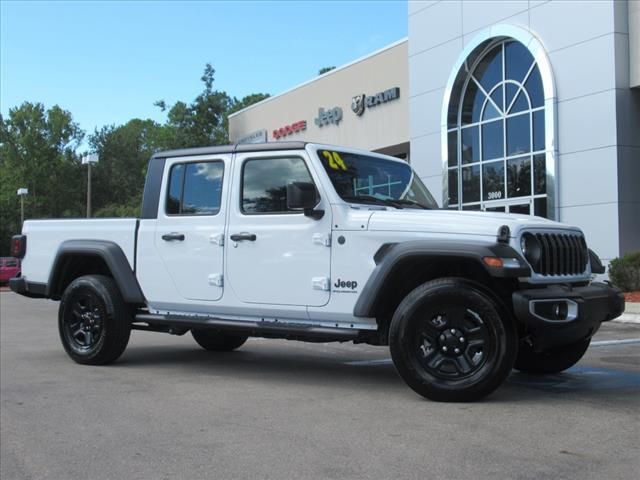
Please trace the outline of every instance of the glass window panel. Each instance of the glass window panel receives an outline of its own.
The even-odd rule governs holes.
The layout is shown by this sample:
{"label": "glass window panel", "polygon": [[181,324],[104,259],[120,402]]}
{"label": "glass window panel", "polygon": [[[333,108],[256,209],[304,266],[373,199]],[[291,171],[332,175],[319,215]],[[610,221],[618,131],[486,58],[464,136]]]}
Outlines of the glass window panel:
{"label": "glass window panel", "polygon": [[506,121],[507,135],[507,156],[511,156],[524,153],[528,153],[530,150],[530,114],[524,114],[512,117],[508,117]]}
{"label": "glass window panel", "polygon": [[546,194],[546,154],[539,154],[534,156],[534,190],[535,194]]}
{"label": "glass window panel", "polygon": [[509,208],[509,212],[519,214],[530,215],[530,205],[528,204],[522,204],[518,205],[510,205]]}
{"label": "glass window panel", "polygon": [[180,214],[180,204],[182,193],[182,189],[184,169],[184,164],[177,164],[172,166],[170,173],[168,194],[167,196],[165,209],[167,214]]}
{"label": "glass window panel", "polygon": [[478,165],[468,167],[464,167],[461,169],[462,175],[462,202],[465,203],[480,201],[480,169]]}
{"label": "glass window panel", "polygon": [[204,215],[211,215],[217,213],[220,208],[223,172],[224,168],[223,162],[210,162],[190,163],[186,165],[181,213],[183,214]]}
{"label": "glass window panel", "polygon": [[522,44],[515,41],[506,43],[505,48],[505,75],[506,79],[512,79],[521,82],[523,81],[525,76],[532,64],[534,60],[528,49]]}
{"label": "glass window panel", "polygon": [[458,204],[458,169],[448,169],[448,205]]}
{"label": "glass window panel", "polygon": [[484,121],[493,119],[498,117],[502,115],[498,112],[491,102],[487,102],[484,109],[483,114],[482,120]]}
{"label": "glass window panel", "polygon": [[483,124],[482,125],[482,139],[483,147],[482,145],[483,160],[493,159],[503,157],[504,155],[503,140],[504,142],[503,133],[503,120],[499,120]]}
{"label": "glass window panel", "polygon": [[268,159],[261,159],[249,160],[245,163],[243,171],[242,196],[242,210],[247,213],[283,213],[288,211],[286,199],[286,185],[290,182],[313,182],[303,160],[299,158],[272,158]]}
{"label": "glass window panel", "polygon": [[488,92],[497,84],[502,81],[503,77],[502,70],[502,45],[498,45],[485,55],[479,63],[474,72],[474,75],[486,91]]}
{"label": "glass window panel", "polygon": [[503,98],[503,87],[501,86],[495,90],[490,94],[491,98],[499,108],[502,111],[504,111]]}
{"label": "glass window panel", "polygon": [[462,207],[462,210],[469,211],[480,211],[481,209],[481,205],[479,204],[475,204],[477,205],[466,205]]}
{"label": "glass window panel", "polygon": [[542,198],[538,198],[534,199],[534,207],[535,215],[541,217],[548,218],[547,215],[547,199],[548,198],[544,197]]}
{"label": "glass window panel", "polygon": [[449,131],[448,134],[448,166],[455,166],[458,164],[458,160],[457,156],[458,148],[457,131]]}
{"label": "glass window panel", "polygon": [[479,161],[479,126],[474,126],[472,127],[468,127],[461,129],[462,143],[461,149],[462,161],[463,164]]}
{"label": "glass window panel", "polygon": [[463,102],[461,116],[461,125],[464,125],[472,123],[477,123],[480,119],[480,117],[482,106],[486,97],[477,86],[473,79],[469,79]]}
{"label": "glass window panel", "polygon": [[497,206],[495,207],[487,207],[486,206],[485,211],[490,212],[505,212],[505,206]]}
{"label": "glass window panel", "polygon": [[523,90],[521,89],[518,94],[512,106],[508,113],[511,114],[524,111],[529,109],[529,104],[525,94]]}
{"label": "glass window panel", "polygon": [[529,156],[507,160],[507,188],[509,198],[523,196],[531,194],[531,160]]}
{"label": "glass window panel", "polygon": [[507,109],[510,105],[513,99],[518,92],[519,90],[519,86],[513,83],[508,83],[506,84],[505,99],[505,109]]}
{"label": "glass window panel", "polygon": [[533,151],[545,150],[545,125],[544,110],[540,110],[533,113]]}
{"label": "glass window panel", "polygon": [[525,84],[525,86],[529,94],[531,100],[532,108],[543,106],[544,102],[544,98],[543,87],[541,78],[537,64],[533,69],[528,79]]}
{"label": "glass window panel", "polygon": [[505,197],[504,190],[504,161],[497,161],[483,164],[482,171],[483,199],[484,201],[502,199]]}

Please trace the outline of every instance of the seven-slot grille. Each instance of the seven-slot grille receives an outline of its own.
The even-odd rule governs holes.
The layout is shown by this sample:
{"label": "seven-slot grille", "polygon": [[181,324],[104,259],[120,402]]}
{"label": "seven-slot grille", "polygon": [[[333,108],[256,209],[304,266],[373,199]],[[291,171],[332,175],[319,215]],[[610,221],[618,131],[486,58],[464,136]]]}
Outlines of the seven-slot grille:
{"label": "seven-slot grille", "polygon": [[588,250],[583,236],[578,234],[560,234],[538,233],[534,235],[540,243],[541,251],[540,260],[532,267],[535,272],[542,275],[574,275],[581,274],[585,271],[588,259]]}

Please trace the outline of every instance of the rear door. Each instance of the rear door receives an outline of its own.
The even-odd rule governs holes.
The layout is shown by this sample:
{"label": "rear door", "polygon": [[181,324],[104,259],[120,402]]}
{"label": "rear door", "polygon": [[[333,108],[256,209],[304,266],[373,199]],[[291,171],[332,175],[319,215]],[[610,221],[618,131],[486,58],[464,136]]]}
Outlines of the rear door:
{"label": "rear door", "polygon": [[330,237],[332,216],[328,201],[319,194],[317,207],[326,210],[322,219],[313,219],[298,211],[287,210],[286,187],[289,182],[313,182],[318,189],[319,182],[311,165],[307,164],[306,154],[290,152],[247,153],[235,154],[233,188],[229,215],[227,265],[229,285],[239,299],[246,303],[310,306],[323,306],[330,300],[330,262],[331,258]]}
{"label": "rear door", "polygon": [[161,261],[173,282],[178,298],[171,299],[165,298],[157,300],[167,303],[174,301],[178,303],[184,300],[215,301],[221,299],[223,292],[224,230],[225,226],[225,188],[229,159],[228,154],[216,157],[202,158],[187,157],[167,159],[164,176],[154,242]]}

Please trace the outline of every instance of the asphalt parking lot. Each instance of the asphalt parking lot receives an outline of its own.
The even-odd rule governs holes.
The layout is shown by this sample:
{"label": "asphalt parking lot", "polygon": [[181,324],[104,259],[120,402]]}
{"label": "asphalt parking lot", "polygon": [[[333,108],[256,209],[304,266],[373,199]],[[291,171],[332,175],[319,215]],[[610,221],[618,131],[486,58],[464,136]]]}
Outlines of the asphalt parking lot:
{"label": "asphalt parking lot", "polygon": [[565,374],[533,377],[514,372],[498,391],[482,402],[470,404],[432,403],[414,394],[397,376],[384,347],[305,343],[252,339],[236,352],[220,354],[200,350],[189,334],[182,337],[134,331],[127,351],[117,363],[106,367],[79,366],[66,356],[59,341],[56,324],[57,303],[20,297],[10,292],[0,292],[0,354],[1,358],[0,475],[4,479],[229,479],[233,478],[288,479],[414,478],[635,479],[640,468],[640,341],[640,325],[608,323],[601,329],[584,359]]}

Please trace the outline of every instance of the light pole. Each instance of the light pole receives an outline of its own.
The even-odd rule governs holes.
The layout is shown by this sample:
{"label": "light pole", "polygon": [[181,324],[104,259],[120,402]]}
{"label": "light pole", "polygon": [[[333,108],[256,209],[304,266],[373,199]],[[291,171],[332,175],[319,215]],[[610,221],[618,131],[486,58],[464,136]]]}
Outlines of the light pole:
{"label": "light pole", "polygon": [[28,188],[19,188],[17,191],[17,195],[20,196],[21,202],[21,229],[24,222],[24,198],[28,193]]}
{"label": "light pole", "polygon": [[87,218],[91,218],[91,168],[92,164],[98,163],[99,158],[97,154],[92,154],[86,155],[82,158],[82,164],[88,165],[88,170],[87,191]]}

